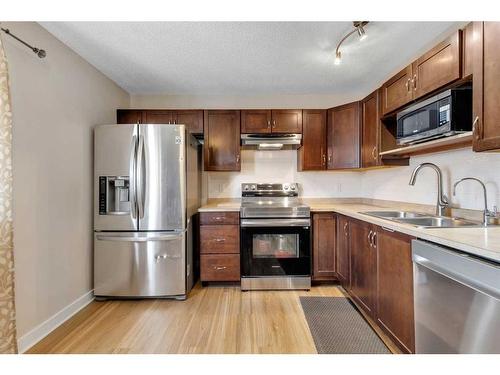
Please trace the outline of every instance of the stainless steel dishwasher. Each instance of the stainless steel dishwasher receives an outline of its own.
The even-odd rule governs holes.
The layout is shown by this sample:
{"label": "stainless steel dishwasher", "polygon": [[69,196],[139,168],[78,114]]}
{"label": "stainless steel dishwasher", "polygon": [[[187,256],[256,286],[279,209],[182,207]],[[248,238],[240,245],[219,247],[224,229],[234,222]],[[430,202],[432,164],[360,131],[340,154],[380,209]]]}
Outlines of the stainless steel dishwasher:
{"label": "stainless steel dishwasher", "polygon": [[415,337],[416,343],[416,353],[500,353],[500,264],[492,262],[451,249],[419,240],[412,240],[412,255],[414,266]]}

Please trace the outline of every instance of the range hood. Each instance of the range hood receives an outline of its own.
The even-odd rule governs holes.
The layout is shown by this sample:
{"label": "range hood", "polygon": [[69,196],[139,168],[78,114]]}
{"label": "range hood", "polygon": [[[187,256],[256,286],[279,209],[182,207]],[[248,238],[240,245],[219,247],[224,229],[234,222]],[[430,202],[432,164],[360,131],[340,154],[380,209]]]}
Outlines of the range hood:
{"label": "range hood", "polygon": [[241,134],[241,145],[246,146],[260,150],[272,150],[291,149],[295,149],[299,148],[301,144],[302,134]]}

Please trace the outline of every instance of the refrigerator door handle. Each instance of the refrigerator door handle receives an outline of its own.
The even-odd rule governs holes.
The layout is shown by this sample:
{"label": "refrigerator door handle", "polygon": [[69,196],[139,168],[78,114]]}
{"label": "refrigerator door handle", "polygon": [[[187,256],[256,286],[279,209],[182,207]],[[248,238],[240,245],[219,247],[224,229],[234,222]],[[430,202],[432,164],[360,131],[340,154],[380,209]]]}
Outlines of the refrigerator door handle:
{"label": "refrigerator door handle", "polygon": [[125,236],[103,235],[96,235],[97,240],[106,241],[110,241],[133,242],[138,242],[161,241],[165,241],[178,240],[182,238],[185,234],[184,232],[173,234],[160,234],[149,236]]}
{"label": "refrigerator door handle", "polygon": [[137,146],[137,137],[135,134],[132,138],[129,167],[129,173],[130,179],[129,184],[130,196],[131,214],[133,219],[136,219],[137,215],[137,210],[136,187],[136,168]]}
{"label": "refrigerator door handle", "polygon": [[138,180],[137,189],[137,196],[138,214],[139,218],[144,218],[144,191],[143,191],[145,180],[145,171],[143,170],[144,148],[144,139],[143,135],[139,135],[139,141],[137,161],[137,169],[138,175],[137,182]]}

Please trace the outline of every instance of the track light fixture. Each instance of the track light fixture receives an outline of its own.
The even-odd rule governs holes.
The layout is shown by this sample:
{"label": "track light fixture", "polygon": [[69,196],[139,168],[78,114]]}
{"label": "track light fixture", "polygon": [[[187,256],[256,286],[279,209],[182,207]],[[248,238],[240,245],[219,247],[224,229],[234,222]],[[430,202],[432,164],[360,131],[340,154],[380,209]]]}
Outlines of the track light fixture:
{"label": "track light fixture", "polygon": [[349,37],[353,34],[357,32],[360,41],[362,41],[366,39],[367,35],[364,29],[364,26],[370,22],[368,21],[353,21],[353,25],[354,29],[347,34],[341,39],[336,48],[334,64],[338,66],[341,62],[342,55],[341,54],[340,48],[343,42]]}

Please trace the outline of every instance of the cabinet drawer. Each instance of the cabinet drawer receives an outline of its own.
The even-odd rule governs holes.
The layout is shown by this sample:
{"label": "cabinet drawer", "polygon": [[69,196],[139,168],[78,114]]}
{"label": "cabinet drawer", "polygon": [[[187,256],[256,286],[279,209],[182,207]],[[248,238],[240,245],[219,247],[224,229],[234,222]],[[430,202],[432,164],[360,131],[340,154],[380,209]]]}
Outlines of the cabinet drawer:
{"label": "cabinet drawer", "polygon": [[200,227],[200,254],[213,254],[224,253],[239,254],[240,250],[239,231],[239,225],[205,225]]}
{"label": "cabinet drawer", "polygon": [[231,254],[229,255],[200,255],[201,263],[201,281],[240,281],[240,258],[239,254]]}
{"label": "cabinet drawer", "polygon": [[200,214],[200,221],[201,225],[225,224],[234,225],[239,225],[239,212],[204,212]]}

